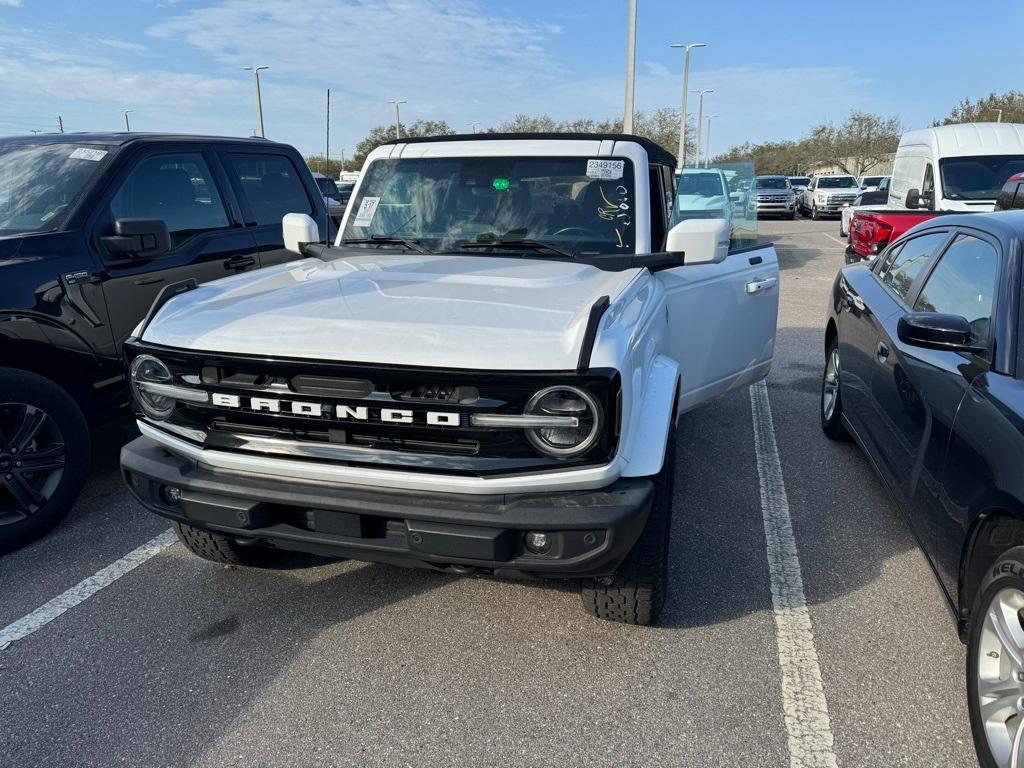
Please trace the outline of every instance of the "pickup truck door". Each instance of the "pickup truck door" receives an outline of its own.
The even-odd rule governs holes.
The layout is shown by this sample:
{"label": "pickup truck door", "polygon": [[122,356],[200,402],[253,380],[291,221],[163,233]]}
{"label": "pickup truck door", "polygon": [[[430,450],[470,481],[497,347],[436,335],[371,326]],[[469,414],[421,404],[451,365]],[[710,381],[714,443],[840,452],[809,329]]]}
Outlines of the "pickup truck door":
{"label": "pickup truck door", "polygon": [[732,252],[721,262],[686,265],[670,268],[656,273],[665,288],[670,333],[668,343],[669,354],[679,363],[681,374],[680,412],[688,411],[716,396],[762,379],[769,371],[773,357],[779,298],[779,270],[776,252],[770,244],[758,248]]}

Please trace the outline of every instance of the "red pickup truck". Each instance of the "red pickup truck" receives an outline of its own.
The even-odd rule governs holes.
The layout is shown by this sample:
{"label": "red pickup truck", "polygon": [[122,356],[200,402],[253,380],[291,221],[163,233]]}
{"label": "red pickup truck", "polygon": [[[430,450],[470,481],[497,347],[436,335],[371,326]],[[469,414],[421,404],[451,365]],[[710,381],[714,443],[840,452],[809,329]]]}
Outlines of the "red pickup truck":
{"label": "red pickup truck", "polygon": [[848,264],[863,260],[871,260],[891,242],[919,223],[943,214],[940,212],[886,209],[856,211],[851,220],[846,258]]}

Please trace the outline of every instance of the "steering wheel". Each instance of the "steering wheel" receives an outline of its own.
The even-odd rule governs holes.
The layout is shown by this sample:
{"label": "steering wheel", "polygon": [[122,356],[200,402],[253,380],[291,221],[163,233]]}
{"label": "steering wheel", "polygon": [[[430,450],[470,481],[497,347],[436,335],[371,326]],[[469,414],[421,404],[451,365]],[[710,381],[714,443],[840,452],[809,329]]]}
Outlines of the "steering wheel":
{"label": "steering wheel", "polygon": [[580,233],[584,236],[599,240],[603,239],[603,235],[585,227],[579,226],[569,226],[552,233],[552,236],[556,236],[574,233]]}

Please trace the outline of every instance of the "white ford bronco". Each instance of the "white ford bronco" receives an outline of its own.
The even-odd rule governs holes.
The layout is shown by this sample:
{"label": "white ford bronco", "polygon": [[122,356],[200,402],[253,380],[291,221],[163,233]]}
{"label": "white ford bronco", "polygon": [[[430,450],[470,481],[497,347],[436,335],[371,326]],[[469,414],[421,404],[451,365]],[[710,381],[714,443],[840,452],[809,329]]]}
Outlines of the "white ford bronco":
{"label": "white ford bronco", "polygon": [[208,560],[239,564],[271,563],[281,550],[294,550],[452,572],[580,579],[585,610],[601,618],[644,625],[655,620],[664,601],[673,498],[676,417],[717,395],[762,379],[771,366],[778,308],[778,263],[770,244],[730,251],[728,225],[722,218],[672,222],[675,158],[648,140],[628,135],[489,135],[396,140],[371,152],[333,245],[318,245],[318,224],[306,215],[288,214],[282,225],[296,261],[197,286],[188,282],[168,286],[125,347],[141,437],[123,448],[121,460],[127,487],[149,510],[172,520],[185,547]]}

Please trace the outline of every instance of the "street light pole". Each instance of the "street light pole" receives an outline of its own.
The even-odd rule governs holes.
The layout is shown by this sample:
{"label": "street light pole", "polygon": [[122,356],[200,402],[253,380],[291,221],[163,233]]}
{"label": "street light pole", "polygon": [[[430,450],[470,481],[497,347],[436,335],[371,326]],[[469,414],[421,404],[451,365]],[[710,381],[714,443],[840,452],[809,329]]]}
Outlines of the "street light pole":
{"label": "street light pole", "polygon": [[260,138],[265,138],[264,122],[263,117],[259,72],[270,68],[266,64],[253,67],[243,67],[243,70],[252,71],[254,75],[254,79],[258,117],[258,130]]}
{"label": "street light pole", "polygon": [[408,102],[405,100],[391,100],[387,103],[394,104],[395,108],[395,131],[396,139],[401,139],[400,126],[400,105]]}
{"label": "street light pole", "polygon": [[477,131],[476,130],[477,125],[480,125],[479,121],[471,121],[469,124],[474,135]]}
{"label": "street light pole", "polygon": [[131,132],[130,125],[128,115],[135,110],[122,110],[124,117],[126,129],[126,132]]}
{"label": "street light pole", "polygon": [[623,125],[623,132],[627,134],[633,134],[635,67],[636,23],[637,7],[637,0],[629,0],[628,7],[627,38],[626,80],[625,95],[625,103]]}
{"label": "street light pole", "polygon": [[998,113],[997,122],[1001,123],[1002,119],[1003,111],[1003,109],[994,109],[994,111]]}
{"label": "street light pole", "polygon": [[691,43],[687,44],[670,44],[672,48],[685,48],[683,83],[682,104],[681,109],[679,146],[677,162],[677,167],[681,168],[685,166],[686,150],[686,132],[688,112],[687,113],[688,80],[690,60],[690,53],[692,48],[697,48],[706,47],[706,44],[698,43]]}
{"label": "street light pole", "polygon": [[699,108],[696,126],[696,144],[695,165],[699,168],[701,161],[701,153],[702,149],[701,142],[703,114],[703,100],[705,94],[714,92],[713,88],[694,91],[699,94]]}
{"label": "street light pole", "polygon": [[712,120],[720,116],[716,114],[714,115],[710,115],[707,119],[707,129],[706,142],[704,156],[704,167],[708,167],[710,160],[711,132],[711,128]]}

